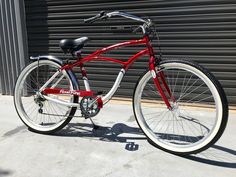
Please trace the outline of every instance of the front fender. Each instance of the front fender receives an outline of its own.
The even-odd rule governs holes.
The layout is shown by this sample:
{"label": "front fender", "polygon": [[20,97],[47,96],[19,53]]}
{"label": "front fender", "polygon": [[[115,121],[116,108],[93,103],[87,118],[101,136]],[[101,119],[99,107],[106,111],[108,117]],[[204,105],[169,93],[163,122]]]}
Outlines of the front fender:
{"label": "front fender", "polygon": [[[45,60],[49,60],[55,62],[61,66],[65,65],[64,64],[64,62],[60,59],[56,57],[48,55],[44,55],[46,56],[39,56],[35,57],[31,56],[30,59],[32,61]],[[66,70],[66,71],[70,78],[73,84],[74,90],[79,90],[79,85],[75,75],[72,70]]]}

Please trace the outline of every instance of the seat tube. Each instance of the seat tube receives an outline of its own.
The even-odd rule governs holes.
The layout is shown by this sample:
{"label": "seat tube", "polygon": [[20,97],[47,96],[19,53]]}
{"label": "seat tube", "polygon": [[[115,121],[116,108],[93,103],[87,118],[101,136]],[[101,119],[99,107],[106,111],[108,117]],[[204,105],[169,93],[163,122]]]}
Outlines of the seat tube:
{"label": "seat tube", "polygon": [[87,73],[82,63],[78,66],[80,66],[80,68],[82,75],[82,79],[83,79],[86,91],[90,91],[91,90],[90,87],[87,75]]}

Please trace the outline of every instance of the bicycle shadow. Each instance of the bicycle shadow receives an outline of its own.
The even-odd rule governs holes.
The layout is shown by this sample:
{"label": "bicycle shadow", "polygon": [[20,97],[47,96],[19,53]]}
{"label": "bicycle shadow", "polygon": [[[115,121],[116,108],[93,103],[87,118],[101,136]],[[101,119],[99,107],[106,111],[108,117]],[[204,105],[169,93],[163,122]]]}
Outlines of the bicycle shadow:
{"label": "bicycle shadow", "polygon": [[1,167],[0,169],[0,176],[7,176],[12,175],[12,171],[8,170],[3,170]]}
{"label": "bicycle shadow", "polygon": [[143,134],[141,130],[138,128],[129,126],[125,124],[121,123],[114,124],[112,127],[104,126],[99,126],[99,128],[95,129],[94,129],[92,124],[86,123],[69,123],[67,127],[63,129],[54,135],[58,136],[77,137],[81,137],[96,140],[108,142],[114,142],[125,143],[125,149],[129,151],[134,151],[138,150],[139,146],[134,140],[146,140],[146,138]]}
{"label": "bicycle shadow", "polygon": [[[97,129],[93,129],[93,125],[86,123],[70,123],[66,128],[62,130],[55,134],[56,136],[79,137],[85,138],[102,141],[111,142],[126,143],[125,149],[129,151],[135,151],[139,149],[139,145],[136,140],[146,140],[146,138],[143,134],[140,128],[132,127],[122,123],[115,124],[111,127],[107,126],[101,126]],[[180,156],[180,157],[206,164],[210,165],[223,167],[228,168],[236,168],[236,151],[228,148],[217,145],[213,145],[213,146],[206,150],[200,153],[193,155]]]}
{"label": "bicycle shadow", "polygon": [[236,168],[236,151],[228,148],[217,145],[213,145],[213,146],[206,150],[200,153],[193,155],[181,156],[184,158],[195,161],[207,164],[221,167],[232,168]]}

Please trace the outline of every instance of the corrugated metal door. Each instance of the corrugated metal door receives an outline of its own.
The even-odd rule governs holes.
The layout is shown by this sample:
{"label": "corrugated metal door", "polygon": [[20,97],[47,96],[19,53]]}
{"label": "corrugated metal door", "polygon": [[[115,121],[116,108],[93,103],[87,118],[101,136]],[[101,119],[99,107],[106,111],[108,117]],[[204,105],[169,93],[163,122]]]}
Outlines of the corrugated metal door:
{"label": "corrugated metal door", "polygon": [[[231,104],[236,104],[236,10],[236,2],[232,0],[196,0],[170,0],[166,1],[154,0],[131,0],[127,1],[97,0],[36,0],[38,1],[25,0],[29,48],[30,55],[50,54],[60,57],[64,59],[68,57],[61,52],[58,46],[59,40],[63,38],[75,38],[83,36],[88,36],[91,40],[83,50],[84,56],[98,48],[121,41],[138,38],[138,35],[131,33],[129,26],[136,24],[131,21],[118,18],[110,21],[104,21],[92,24],[84,24],[82,20],[92,16],[103,10],[107,11],[118,10],[126,11],[133,14],[145,17],[150,17],[157,25],[160,35],[161,47],[164,58],[186,58],[191,59],[200,63],[207,68],[211,70],[220,81],[227,93],[228,99]],[[106,90],[111,87],[120,66],[109,63],[89,63],[87,67],[89,75],[94,90]],[[147,66],[147,58],[143,58],[136,63],[127,74],[121,86],[116,95],[127,97],[132,95],[134,86],[138,77]],[[138,49],[130,48],[125,48],[108,54],[111,56],[118,57],[125,60],[134,53]],[[76,74],[79,71],[75,70]]]}
{"label": "corrugated metal door", "polygon": [[28,53],[26,45],[26,31],[24,11],[24,0],[1,0],[0,3],[0,93],[5,94],[12,95],[16,79],[19,74],[21,70],[27,62],[26,58]]}

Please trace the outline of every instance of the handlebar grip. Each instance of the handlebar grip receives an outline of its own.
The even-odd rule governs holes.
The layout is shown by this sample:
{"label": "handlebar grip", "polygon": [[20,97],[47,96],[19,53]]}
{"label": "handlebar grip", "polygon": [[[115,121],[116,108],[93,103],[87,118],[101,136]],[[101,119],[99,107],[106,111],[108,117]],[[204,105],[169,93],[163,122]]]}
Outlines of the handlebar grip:
{"label": "handlebar grip", "polygon": [[91,23],[96,20],[97,17],[95,16],[87,19],[84,19],[84,23]]}
{"label": "handlebar grip", "polygon": [[141,30],[142,32],[142,27],[140,26],[137,27],[131,32],[136,33]]}
{"label": "handlebar grip", "polygon": [[105,11],[101,11],[100,13],[93,17],[86,19],[84,19],[84,22],[87,23],[91,23],[104,16],[105,15]]}

